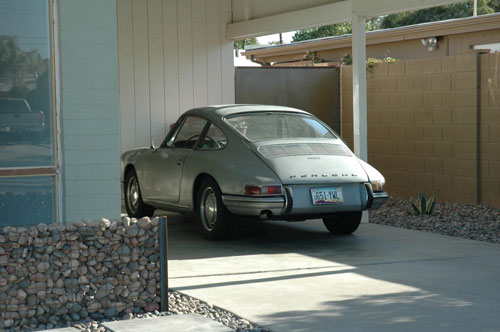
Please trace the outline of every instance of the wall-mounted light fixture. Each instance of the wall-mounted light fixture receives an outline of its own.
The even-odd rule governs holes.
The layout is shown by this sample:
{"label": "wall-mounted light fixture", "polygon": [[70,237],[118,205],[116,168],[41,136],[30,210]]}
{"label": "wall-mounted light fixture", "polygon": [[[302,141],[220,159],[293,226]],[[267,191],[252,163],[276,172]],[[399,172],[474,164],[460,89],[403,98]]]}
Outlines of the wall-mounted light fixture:
{"label": "wall-mounted light fixture", "polygon": [[435,37],[431,37],[429,38],[425,38],[421,39],[421,41],[424,47],[427,47],[428,51],[433,51],[437,46],[437,38]]}

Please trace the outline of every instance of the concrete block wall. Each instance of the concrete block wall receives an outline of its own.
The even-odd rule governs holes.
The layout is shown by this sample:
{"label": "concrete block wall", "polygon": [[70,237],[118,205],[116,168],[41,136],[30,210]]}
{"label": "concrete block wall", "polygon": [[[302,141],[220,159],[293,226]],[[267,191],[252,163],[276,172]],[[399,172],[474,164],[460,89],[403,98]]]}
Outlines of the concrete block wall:
{"label": "concrete block wall", "polygon": [[[479,63],[478,55],[472,53],[456,56],[403,61],[375,64],[367,74],[368,161],[386,176],[386,188],[391,195],[402,197],[416,197],[418,193],[436,196],[438,200],[473,204],[479,202],[500,207],[500,122],[499,59],[497,55],[481,55]],[[351,148],[353,143],[352,98],[352,67],[344,66],[341,75],[341,88],[342,136]],[[481,172],[478,178],[478,165]],[[478,142],[478,132],[481,136]],[[481,159],[479,164],[478,153]]]}
{"label": "concrete block wall", "polygon": [[480,144],[481,160],[480,164],[481,170],[481,198],[483,203],[494,206],[500,206],[500,53],[485,55],[480,55],[480,103],[481,107],[480,122]]}

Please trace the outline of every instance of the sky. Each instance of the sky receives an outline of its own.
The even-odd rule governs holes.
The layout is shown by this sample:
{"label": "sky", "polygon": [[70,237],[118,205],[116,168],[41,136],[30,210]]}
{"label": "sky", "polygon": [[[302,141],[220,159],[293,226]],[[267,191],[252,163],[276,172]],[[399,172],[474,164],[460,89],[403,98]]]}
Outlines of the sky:
{"label": "sky", "polygon": [[[258,42],[261,46],[268,46],[269,42],[278,41],[279,41],[279,34],[274,34],[265,36],[260,37],[256,37]],[[234,65],[237,66],[261,66],[257,64],[252,62],[245,57],[240,55],[241,56],[235,56],[234,59]],[[295,31],[291,31],[293,32],[286,32],[282,34],[283,42],[284,43],[291,43],[292,39],[292,37],[295,33]]]}
{"label": "sky", "polygon": [[48,5],[48,1],[32,0],[13,1],[9,0],[0,0],[0,35],[15,36],[18,45],[22,50],[27,51],[37,49],[44,59],[49,57],[49,30]]}
{"label": "sky", "polygon": [[[279,41],[279,34],[273,34],[271,35],[264,36],[260,37],[257,37],[257,41],[262,45],[267,45],[269,42],[274,41]],[[288,32],[282,33],[283,41],[285,43],[290,43],[292,40],[292,36],[294,35],[295,31],[290,31],[292,32]]]}

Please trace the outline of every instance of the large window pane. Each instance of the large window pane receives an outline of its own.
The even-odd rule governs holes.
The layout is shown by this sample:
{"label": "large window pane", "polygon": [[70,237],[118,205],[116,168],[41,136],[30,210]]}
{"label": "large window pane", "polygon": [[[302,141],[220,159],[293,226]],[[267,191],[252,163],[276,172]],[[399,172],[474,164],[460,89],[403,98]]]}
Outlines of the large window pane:
{"label": "large window pane", "polygon": [[55,207],[55,178],[52,176],[33,176],[29,177],[16,177],[0,178],[0,227],[11,225],[19,226],[22,225],[35,225],[39,223],[52,223],[56,220]]}
{"label": "large window pane", "polygon": [[50,166],[54,164],[53,124],[54,119],[51,102],[51,48],[50,44],[49,13],[48,1],[38,0],[0,0],[0,168],[9,168],[39,166]]}

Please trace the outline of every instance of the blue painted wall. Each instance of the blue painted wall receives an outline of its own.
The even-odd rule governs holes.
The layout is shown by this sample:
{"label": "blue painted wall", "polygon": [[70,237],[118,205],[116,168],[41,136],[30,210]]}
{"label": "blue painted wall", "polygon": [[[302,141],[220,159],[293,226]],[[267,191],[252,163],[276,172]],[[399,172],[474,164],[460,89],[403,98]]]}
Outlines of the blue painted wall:
{"label": "blue painted wall", "polygon": [[58,2],[59,11],[61,108],[61,140],[63,156],[62,165],[62,177],[64,192],[62,203],[64,208],[63,220],[67,222],[85,219],[95,220],[103,217],[113,219],[120,218],[120,119],[119,114],[116,0],[64,0]]}

